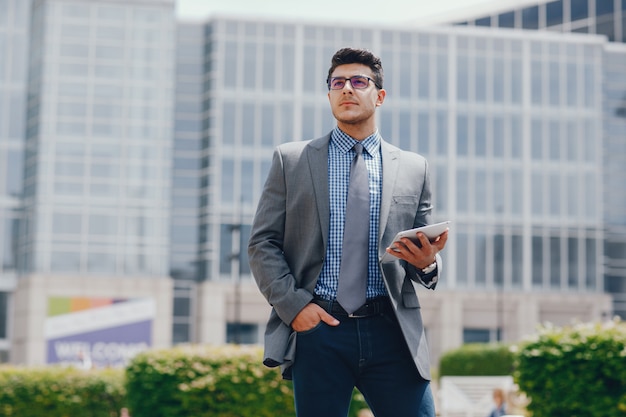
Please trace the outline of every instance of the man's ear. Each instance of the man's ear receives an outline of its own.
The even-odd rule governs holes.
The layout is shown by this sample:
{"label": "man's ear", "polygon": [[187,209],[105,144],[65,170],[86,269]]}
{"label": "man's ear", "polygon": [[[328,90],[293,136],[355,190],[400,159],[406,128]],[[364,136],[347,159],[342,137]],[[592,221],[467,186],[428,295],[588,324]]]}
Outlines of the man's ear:
{"label": "man's ear", "polygon": [[382,105],[386,96],[386,90],[382,89],[380,89],[377,94],[376,107],[377,105],[377,107]]}

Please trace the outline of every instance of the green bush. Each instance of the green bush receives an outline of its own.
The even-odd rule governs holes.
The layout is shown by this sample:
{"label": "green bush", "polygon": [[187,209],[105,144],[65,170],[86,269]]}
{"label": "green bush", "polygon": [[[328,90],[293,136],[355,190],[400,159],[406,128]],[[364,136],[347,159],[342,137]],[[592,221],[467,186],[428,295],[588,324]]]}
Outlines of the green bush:
{"label": "green bush", "polygon": [[521,391],[525,392],[531,401],[527,407],[534,417],[626,417],[626,325],[617,320],[604,324],[583,324],[560,328],[545,325],[535,338],[520,344],[514,377]]}
{"label": "green bush", "polygon": [[110,369],[85,371],[73,368],[53,367],[30,368],[12,367],[0,367],[0,417],[7,417],[11,416],[20,417],[66,417],[70,416],[93,417],[111,417],[118,416],[119,411],[123,405],[125,394],[123,383],[123,370]]}
{"label": "green bush", "polygon": [[441,357],[439,365],[439,376],[488,376],[511,375],[513,371],[514,355],[509,345],[501,344],[483,344],[476,343],[472,344],[466,344],[456,349],[447,352]]}
{"label": "green bush", "polygon": [[293,415],[293,409],[290,385],[282,381],[277,370],[266,368],[261,364],[261,350],[255,347],[241,347],[180,346],[174,348],[144,352],[136,356],[126,369],[129,410],[133,417],[215,416],[230,417],[264,417]]}
{"label": "green bush", "polygon": [[[294,416],[293,393],[291,383],[282,379],[278,368],[268,368],[262,365],[262,349],[258,347],[228,345],[219,347],[186,345],[169,349],[149,351],[136,356],[127,367],[126,376],[130,414],[134,417],[174,417],[183,416],[206,417],[273,417]],[[355,393],[353,408],[364,407],[362,399]]]}

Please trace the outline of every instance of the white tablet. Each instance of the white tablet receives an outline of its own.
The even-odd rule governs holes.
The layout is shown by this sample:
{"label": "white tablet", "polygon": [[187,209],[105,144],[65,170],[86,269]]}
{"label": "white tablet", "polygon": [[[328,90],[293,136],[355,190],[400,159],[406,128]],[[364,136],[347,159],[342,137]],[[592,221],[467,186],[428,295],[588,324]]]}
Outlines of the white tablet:
{"label": "white tablet", "polygon": [[[416,235],[418,231],[421,232],[430,239],[434,239],[446,231],[449,227],[451,221],[445,221],[442,222],[402,231],[397,233],[392,242],[389,246],[393,246],[394,243],[400,241],[401,238],[405,237],[417,243],[419,241]],[[391,262],[397,260],[398,258],[386,252],[382,257],[381,262]]]}

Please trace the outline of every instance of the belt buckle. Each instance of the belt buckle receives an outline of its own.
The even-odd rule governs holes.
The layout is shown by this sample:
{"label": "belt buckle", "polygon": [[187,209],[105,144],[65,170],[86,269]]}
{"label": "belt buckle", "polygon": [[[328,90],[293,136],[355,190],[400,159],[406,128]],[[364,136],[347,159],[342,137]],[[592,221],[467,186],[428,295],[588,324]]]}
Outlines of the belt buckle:
{"label": "belt buckle", "polygon": [[[366,303],[354,312],[349,314],[348,315],[349,318],[363,318],[371,316],[371,314],[368,314],[367,310],[367,306],[368,308],[370,304]],[[365,312],[361,314],[356,313],[361,310],[363,309]]]}

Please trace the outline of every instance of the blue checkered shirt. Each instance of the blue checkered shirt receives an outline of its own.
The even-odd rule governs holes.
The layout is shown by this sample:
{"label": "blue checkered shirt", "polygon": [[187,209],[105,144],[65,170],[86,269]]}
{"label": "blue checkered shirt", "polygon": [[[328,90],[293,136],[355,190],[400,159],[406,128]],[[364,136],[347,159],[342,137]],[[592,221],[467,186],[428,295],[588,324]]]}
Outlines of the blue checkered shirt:
{"label": "blue checkered shirt", "polygon": [[[332,300],[336,298],[342,250],[343,233],[345,221],[350,169],[351,162],[356,154],[352,148],[357,141],[336,127],[331,133],[328,157],[328,178],[330,201],[330,226],[328,244],[324,263],[314,293],[325,299]],[[369,299],[387,294],[382,278],[378,263],[378,244],[380,209],[382,189],[382,159],[380,150],[381,138],[377,131],[362,141],[365,150],[363,154],[368,172],[370,195],[370,213],[367,291],[366,297]]]}

